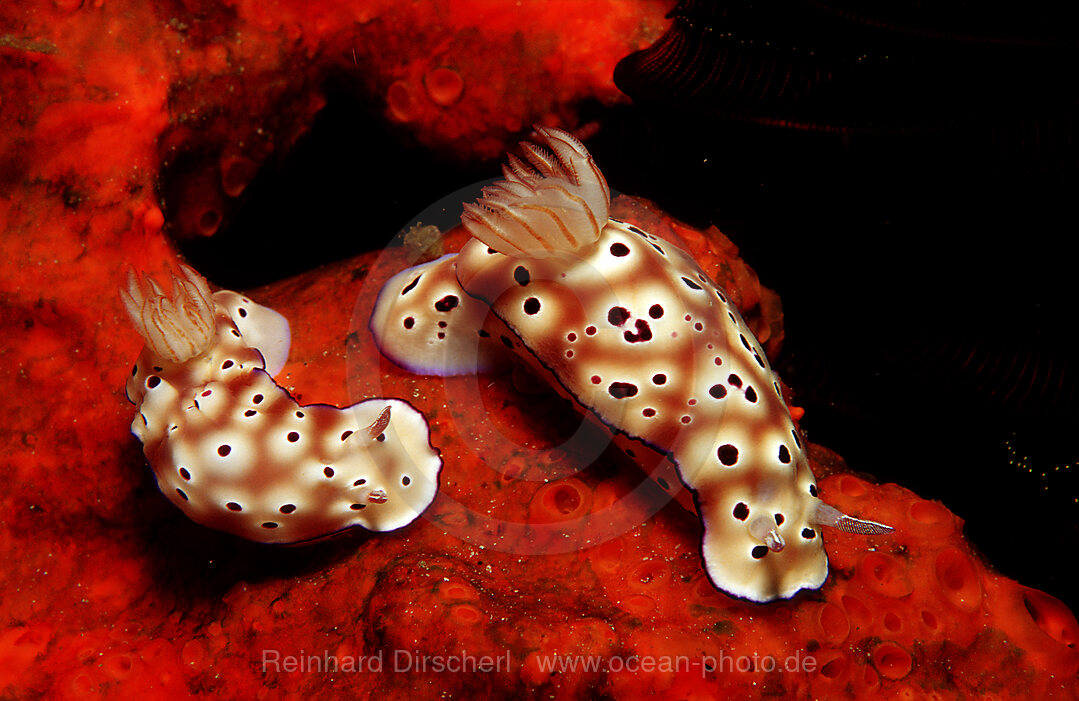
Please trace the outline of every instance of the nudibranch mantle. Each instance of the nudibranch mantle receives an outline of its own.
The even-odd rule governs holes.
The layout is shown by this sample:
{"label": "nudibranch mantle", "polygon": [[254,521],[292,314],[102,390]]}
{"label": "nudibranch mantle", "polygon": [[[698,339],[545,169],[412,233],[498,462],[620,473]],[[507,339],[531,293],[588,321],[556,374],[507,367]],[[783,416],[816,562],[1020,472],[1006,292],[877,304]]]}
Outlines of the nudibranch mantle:
{"label": "nudibranch mantle", "polygon": [[[515,159],[504,171],[508,181],[484,190],[484,198],[465,209],[462,221],[474,237],[458,253],[398,274],[382,289],[370,326],[383,353],[408,368],[445,375],[474,371],[500,345],[508,347],[546,378],[554,388],[590,412],[624,444],[627,438],[665,456],[678,473],[653,475],[667,491],[678,477],[691,492],[704,527],[701,558],[714,585],[736,596],[764,603],[822,585],[829,571],[819,527],[825,524],[853,532],[885,533],[889,527],[848,517],[822,503],[796,428],[762,348],[725,294],[681,247],[608,216],[607,187],[583,145],[564,132],[540,128],[536,138],[551,150],[528,143],[523,150],[534,171]],[[593,210],[566,217],[567,200]],[[419,360],[410,357],[422,336],[429,336]],[[560,192],[545,209],[542,193]],[[460,301],[450,309],[444,301],[449,295]],[[587,225],[601,216],[603,227]]]}
{"label": "nudibranch mantle", "polygon": [[174,278],[172,298],[165,295],[156,283],[131,276],[122,296],[131,318],[147,342],[127,382],[127,396],[137,407],[131,431],[139,438],[161,491],[193,521],[252,540],[267,543],[299,543],[321,538],[357,525],[372,531],[391,531],[412,522],[434,498],[442,461],[431,446],[426,419],[405,401],[373,398],[343,409],[327,405],[301,406],[272,378],[286,363],[290,341],[288,322],[282,315],[232,291],[210,294],[204,279],[184,265],[184,278]]}

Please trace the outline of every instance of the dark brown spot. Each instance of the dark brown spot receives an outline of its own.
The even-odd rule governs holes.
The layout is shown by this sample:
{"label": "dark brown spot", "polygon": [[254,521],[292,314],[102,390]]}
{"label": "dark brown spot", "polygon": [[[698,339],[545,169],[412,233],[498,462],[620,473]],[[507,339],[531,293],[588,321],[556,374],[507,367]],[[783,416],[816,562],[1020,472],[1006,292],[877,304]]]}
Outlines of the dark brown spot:
{"label": "dark brown spot", "polygon": [[186,501],[190,500],[184,491],[180,489],[176,489],[177,494],[185,501]]}
{"label": "dark brown spot", "polygon": [[301,419],[305,416],[303,412],[301,411],[296,411],[295,414],[296,417]]}
{"label": "dark brown spot", "polygon": [[252,403],[258,405],[256,404],[260,404],[264,399],[264,396],[261,394],[257,394],[252,397]]}
{"label": "dark brown spot", "polygon": [[719,459],[722,464],[726,466],[732,466],[737,462],[739,453],[738,449],[733,444],[724,444],[718,448],[717,453]]}
{"label": "dark brown spot", "polygon": [[146,381],[146,385],[148,389],[153,389],[157,387],[161,383],[161,379],[156,376],[149,376]]}
{"label": "dark brown spot", "polygon": [[747,519],[749,514],[749,508],[744,502],[740,502],[736,504],[733,510],[733,516],[738,519],[743,521]]}
{"label": "dark brown spot", "polygon": [[725,397],[727,393],[726,389],[723,385],[719,384],[715,384],[709,388],[709,393],[713,398],[720,399]]}
{"label": "dark brown spot", "polygon": [[246,309],[242,307],[238,309],[238,315],[242,318],[246,318],[247,314],[247,313]]}
{"label": "dark brown spot", "polygon": [[627,330],[624,333],[625,340],[630,343],[646,342],[652,339],[652,333],[647,321],[639,319],[634,322],[636,333]]}
{"label": "dark brown spot", "polygon": [[653,375],[652,380],[654,384],[661,385],[665,384],[667,380],[667,375],[660,373]]}
{"label": "dark brown spot", "polygon": [[342,442],[346,440],[353,434],[353,430],[345,430],[341,435],[340,439]]}
{"label": "dark brown spot", "polygon": [[745,389],[745,398],[751,403],[755,403],[759,397],[753,387],[750,386]]}
{"label": "dark brown spot", "polygon": [[776,513],[774,516],[777,526],[784,524],[785,519],[784,515],[780,513]]}
{"label": "dark brown spot", "polygon": [[594,326],[588,326],[585,330],[586,335],[587,335],[591,336],[596,334],[598,329]]}
{"label": "dark brown spot", "polygon": [[658,304],[653,304],[649,309],[649,316],[654,319],[658,319],[662,317],[664,312],[662,306]]}
{"label": "dark brown spot", "polygon": [[411,316],[407,316],[403,321],[403,325],[405,329],[412,329],[415,325],[415,318]]}
{"label": "dark brown spot", "polygon": [[355,510],[361,510],[367,507],[366,506],[365,504],[354,503],[350,505],[350,509]]}
{"label": "dark brown spot", "polygon": [[294,443],[298,441],[300,437],[300,433],[293,431],[288,433],[286,437],[289,442]]}
{"label": "dark brown spot", "polygon": [[285,504],[280,507],[279,511],[283,514],[291,514],[296,510],[296,506],[292,504]]}
{"label": "dark brown spot", "polygon": [[189,471],[185,467],[181,467],[177,470],[182,479],[186,480],[190,480],[191,476]]}
{"label": "dark brown spot", "polygon": [[686,277],[681,277],[682,281],[684,282],[686,286],[693,290],[702,290],[701,286],[692,280]]}
{"label": "dark brown spot", "polygon": [[611,307],[608,313],[608,322],[615,326],[620,326],[624,324],[631,314],[623,307]]}
{"label": "dark brown spot", "polygon": [[402,486],[409,486],[411,483],[411,479],[408,475],[404,475],[403,477],[402,475],[401,482]]}
{"label": "dark brown spot", "polygon": [[274,522],[264,522],[263,524],[262,522],[262,527],[266,529],[276,529],[278,526],[278,524]]}
{"label": "dark brown spot", "polygon": [[631,383],[621,382],[613,382],[608,389],[609,394],[616,399],[622,399],[635,396],[638,392],[637,386]]}
{"label": "dark brown spot", "polygon": [[231,511],[238,512],[242,511],[241,505],[235,502],[227,502],[226,507]]}
{"label": "dark brown spot", "polygon": [[219,456],[224,457],[230,454],[231,450],[231,445],[223,444],[218,447],[217,453],[218,451]]}
{"label": "dark brown spot", "polygon": [[791,454],[789,450],[785,445],[781,445],[778,452],[778,457],[780,461],[785,464],[789,464],[791,461]]}
{"label": "dark brown spot", "polygon": [[221,368],[222,370],[226,370],[230,368],[235,364],[232,360],[227,360],[222,363]]}
{"label": "dark brown spot", "polygon": [[367,480],[365,478],[361,478],[354,481],[353,486],[361,486],[365,484],[366,484]]}
{"label": "dark brown spot", "polygon": [[529,315],[533,315],[539,312],[541,307],[539,299],[535,297],[530,297],[525,300],[523,307],[524,312]]}
{"label": "dark brown spot", "polygon": [[514,271],[513,276],[515,280],[519,285],[524,286],[530,282],[530,272],[523,266],[517,266]]}
{"label": "dark brown spot", "polygon": [[730,374],[728,378],[728,383],[735,387],[742,388],[742,381],[740,377],[735,374]]}
{"label": "dark brown spot", "polygon": [[619,257],[623,257],[629,254],[630,250],[627,246],[622,243],[618,242],[611,245],[610,247],[610,251],[613,256]]}
{"label": "dark brown spot", "polygon": [[754,559],[762,559],[768,554],[769,550],[767,546],[763,545],[759,545],[752,548],[751,554]]}
{"label": "dark brown spot", "polygon": [[335,473],[332,467],[326,466],[323,471],[324,475],[328,478],[332,478]]}
{"label": "dark brown spot", "polygon": [[802,530],[801,534],[803,538],[808,540],[812,539],[816,536],[816,532],[812,529],[807,527]]}
{"label": "dark brown spot", "polygon": [[435,303],[435,309],[440,312],[448,312],[457,307],[459,303],[459,298],[455,295],[447,295]]}
{"label": "dark brown spot", "polygon": [[647,407],[642,410],[642,416],[649,418],[654,417],[657,413],[655,409],[650,407]]}

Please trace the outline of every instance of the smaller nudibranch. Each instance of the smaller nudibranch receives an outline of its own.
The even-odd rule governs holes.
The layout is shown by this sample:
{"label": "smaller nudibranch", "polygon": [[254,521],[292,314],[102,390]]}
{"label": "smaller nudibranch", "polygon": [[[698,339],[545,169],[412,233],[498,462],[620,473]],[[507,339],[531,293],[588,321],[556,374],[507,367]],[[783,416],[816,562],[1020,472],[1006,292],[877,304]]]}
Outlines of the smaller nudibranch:
{"label": "smaller nudibranch", "polygon": [[289,323],[282,315],[230,290],[211,294],[207,282],[190,268],[182,265],[183,277],[174,276],[171,296],[153,282],[131,273],[121,296],[132,322],[146,342],[127,382],[127,397],[137,406],[131,432],[140,440],[161,491],[191,519],[206,526],[264,543],[297,543],[318,539],[357,525],[372,531],[391,531],[412,522],[430,503],[436,493],[441,460],[431,443],[424,416],[401,399],[371,399],[343,409],[321,404],[302,406],[272,378],[285,366],[290,343]]}
{"label": "smaller nudibranch", "polygon": [[716,586],[736,596],[763,603],[822,586],[829,570],[819,527],[830,526],[854,533],[882,534],[891,527],[846,516],[820,500],[803,444],[764,352],[736,308],[690,256],[674,243],[609,217],[609,188],[585,147],[571,135],[554,129],[537,129],[536,144],[522,144],[525,161],[511,157],[502,182],[484,189],[482,199],[465,207],[462,223],[474,237],[458,253],[397,274],[381,291],[370,325],[382,353],[408,369],[447,376],[489,367],[500,345],[509,348],[553,386],[605,425],[621,447],[648,447],[665,459],[652,477],[670,493],[680,479],[691,493],[704,528],[701,549],[706,572]]}

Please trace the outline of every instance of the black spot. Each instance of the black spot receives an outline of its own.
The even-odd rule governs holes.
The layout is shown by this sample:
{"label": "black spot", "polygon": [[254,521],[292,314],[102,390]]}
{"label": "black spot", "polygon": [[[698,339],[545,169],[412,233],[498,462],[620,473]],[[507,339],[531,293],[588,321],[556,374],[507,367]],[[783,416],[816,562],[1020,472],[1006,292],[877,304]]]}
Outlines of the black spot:
{"label": "black spot", "polygon": [[366,484],[367,480],[365,478],[361,478],[354,481],[353,486],[361,486],[365,484]]}
{"label": "black spot", "polygon": [[741,342],[746,349],[746,350],[753,351],[747,339],[744,334],[739,334],[739,339],[740,337]]}
{"label": "black spot", "polygon": [[709,393],[713,398],[720,399],[724,398],[726,396],[727,392],[726,388],[720,384],[715,384],[709,388]]}
{"label": "black spot", "polygon": [[181,467],[177,470],[182,479],[186,480],[190,480],[191,476],[189,471],[185,467]]}
{"label": "black spot", "polygon": [[146,385],[148,389],[152,389],[157,387],[161,383],[161,379],[156,376],[150,376],[146,381]]}
{"label": "black spot", "polygon": [[244,411],[244,416],[247,417],[251,417],[257,415],[258,411],[251,409]]}
{"label": "black spot", "polygon": [[487,249],[487,253],[488,255],[492,255],[498,253],[495,249],[488,247]]}
{"label": "black spot", "polygon": [[405,329],[412,329],[415,325],[415,319],[411,316],[407,316],[403,321],[403,325]]}
{"label": "black spot", "polygon": [[637,227],[633,225],[628,225],[628,230],[638,235],[643,237],[647,237],[646,233]]}
{"label": "black spot", "polygon": [[722,464],[726,466],[732,466],[737,462],[739,453],[738,449],[733,444],[724,444],[718,448],[717,453],[719,459]]}
{"label": "black spot", "polygon": [[354,503],[350,505],[350,509],[355,510],[361,510],[367,507],[366,506],[365,504]]}
{"label": "black spot", "polygon": [[401,294],[402,296],[406,294],[416,287],[419,281],[422,276],[422,274],[413,279],[402,291]]}
{"label": "black spot", "polygon": [[340,440],[343,442],[349,438],[353,433],[353,431],[351,430],[345,430],[341,435]]}
{"label": "black spot", "polygon": [[220,445],[217,451],[220,457],[224,457],[230,454],[231,450],[231,446],[226,444],[222,444],[224,445]]}
{"label": "black spot", "polygon": [[177,494],[185,501],[186,501],[190,500],[184,491],[180,489],[176,489]]}
{"label": "black spot", "polygon": [[608,313],[608,319],[609,323],[615,326],[620,326],[624,324],[631,314],[623,307],[611,307]]}
{"label": "black spot", "polygon": [[227,502],[226,507],[231,511],[237,512],[242,511],[241,505],[235,502]]}
{"label": "black spot", "polygon": [[723,302],[725,303],[728,301],[721,291],[717,290],[716,289],[716,294],[719,299]]}
{"label": "black spot", "polygon": [[238,309],[238,315],[242,318],[246,318],[247,314],[247,313],[246,309],[242,307]]}
{"label": "black spot", "polygon": [[734,374],[730,374],[728,378],[728,383],[735,387],[742,388],[742,379],[738,375]]}
{"label": "black spot", "polygon": [[629,254],[630,250],[627,246],[622,243],[618,242],[611,245],[610,250],[611,254],[617,257],[623,257]]}
{"label": "black spot", "polygon": [[815,485],[816,484],[810,484],[809,488],[809,492],[813,497],[817,497],[818,495],[818,491]]}
{"label": "black spot", "polygon": [[658,244],[649,242],[651,246],[660,254],[665,256],[665,251]]}
{"label": "black spot", "polygon": [[490,337],[490,333],[482,329],[478,330],[478,335],[482,338],[486,338]]}
{"label": "black spot", "polygon": [[288,433],[286,437],[289,442],[294,443],[298,441],[300,437],[300,433],[293,431]]}
{"label": "black spot", "polygon": [[301,419],[305,416],[303,412],[301,411],[296,411],[295,414],[296,417]]}
{"label": "black spot", "polygon": [[660,373],[653,375],[652,380],[654,384],[661,385],[665,384],[667,380],[667,375]]}
{"label": "black spot", "polygon": [[132,368],[131,375],[133,376],[137,375],[138,371],[138,368],[137,364]]}
{"label": "black spot", "polygon": [[447,322],[443,320],[438,322],[438,327],[443,329],[447,328],[448,324]]}
{"label": "black spot", "polygon": [[440,340],[445,339],[446,335],[445,332],[441,331],[437,333],[437,338]]}
{"label": "black spot", "polygon": [[280,507],[279,511],[283,514],[288,514],[292,513],[296,510],[296,506],[292,504],[285,504]]}
{"label": "black spot", "polygon": [[745,389],[745,399],[751,403],[756,403],[758,396],[753,387],[750,386]]}
{"label": "black spot", "polygon": [[701,286],[692,280],[684,276],[680,279],[686,284],[686,286],[693,290],[702,290]]}
{"label": "black spot", "polygon": [[386,438],[385,433],[381,433],[376,437],[376,441],[381,442],[385,442]]}
{"label": "black spot", "polygon": [[804,528],[801,533],[802,537],[808,540],[812,539],[816,536],[816,532],[810,528]]}
{"label": "black spot", "polygon": [[785,464],[789,464],[791,461],[791,454],[789,450],[785,445],[781,445],[778,452],[778,457],[780,461]]}
{"label": "black spot", "polygon": [[632,383],[618,382],[614,382],[608,388],[609,394],[616,399],[622,399],[635,396],[638,392],[638,387]]}
{"label": "black spot", "polygon": [[152,372],[162,372],[163,370],[163,368],[159,366],[153,366],[152,370],[154,371]]}
{"label": "black spot", "polygon": [[262,522],[262,527],[266,529],[276,529],[278,526],[278,524],[274,522],[264,522],[263,524]]}
{"label": "black spot", "polygon": [[531,297],[525,300],[523,307],[524,312],[529,315],[533,315],[539,312],[541,307],[540,301],[536,297]]}
{"label": "black spot", "polygon": [[791,433],[797,447],[801,448],[803,446],[802,445],[799,438],[797,434],[793,429]]}
{"label": "black spot", "polygon": [[662,317],[664,312],[663,307],[659,304],[653,304],[649,309],[649,316],[654,319],[658,319]]}
{"label": "black spot", "polygon": [[732,323],[737,324],[737,320],[733,313],[734,312],[728,312],[728,315]]}
{"label": "black spot", "polygon": [[747,519],[750,512],[748,507],[744,502],[740,502],[736,504],[733,510],[733,516],[738,519],[743,521]]}
{"label": "black spot", "polygon": [[455,295],[447,295],[435,303],[435,309],[440,312],[448,312],[457,307],[459,303],[459,298]]}
{"label": "black spot", "polygon": [[235,329],[233,329],[229,332],[236,337],[238,338],[242,335]]}
{"label": "black spot", "polygon": [[335,473],[332,467],[326,466],[323,471],[324,475],[328,478],[332,478]]}
{"label": "black spot", "polygon": [[664,490],[668,490],[671,488],[666,480],[662,478],[658,478],[657,482]]}
{"label": "black spot", "polygon": [[647,321],[641,319],[637,319],[634,325],[637,333],[626,330],[624,333],[625,340],[630,343],[645,342],[652,340],[652,333]]}
{"label": "black spot", "polygon": [[226,370],[230,368],[235,364],[232,360],[227,360],[222,363],[221,368],[222,370]]}
{"label": "black spot", "polygon": [[258,405],[256,404],[260,404],[263,401],[264,397],[262,394],[257,394],[252,397],[252,403]]}
{"label": "black spot", "polygon": [[780,513],[776,513],[774,516],[777,526],[784,524],[785,519],[784,515]]}
{"label": "black spot", "polygon": [[517,266],[514,271],[513,276],[515,280],[519,285],[524,286],[530,282],[530,272],[523,266]]}
{"label": "black spot", "polygon": [[501,342],[508,348],[511,349],[514,347],[513,342],[509,338],[502,334],[500,337]]}
{"label": "black spot", "polygon": [[753,354],[754,358],[757,363],[762,369],[765,368],[765,364],[761,357],[760,356],[755,350]]}
{"label": "black spot", "polygon": [[402,486],[408,486],[411,484],[411,480],[409,476],[405,475],[401,477],[401,482]]}
{"label": "black spot", "polygon": [[752,549],[751,554],[754,559],[762,559],[768,554],[769,550],[767,546],[762,545],[758,545]]}

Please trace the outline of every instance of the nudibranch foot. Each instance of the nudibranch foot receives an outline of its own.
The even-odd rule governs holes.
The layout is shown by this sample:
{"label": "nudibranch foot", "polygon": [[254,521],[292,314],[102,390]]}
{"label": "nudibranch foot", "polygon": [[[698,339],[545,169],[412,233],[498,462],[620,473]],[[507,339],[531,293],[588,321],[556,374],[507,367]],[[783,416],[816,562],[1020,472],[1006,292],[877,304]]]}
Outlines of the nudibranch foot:
{"label": "nudibranch foot", "polygon": [[[824,509],[795,423],[764,351],[728,296],[678,244],[609,217],[609,190],[589,154],[576,139],[555,129],[538,129],[535,145],[524,145],[524,160],[511,158],[503,182],[488,188],[476,205],[466,205],[461,221],[474,237],[454,256],[401,273],[383,289],[370,324],[381,351],[401,366],[446,375],[478,366],[476,336],[496,338],[557,390],[608,428],[617,444],[651,449],[674,465],[678,478],[689,491],[703,525],[702,560],[712,583],[735,596],[763,603],[821,586],[828,575],[827,558],[817,527],[827,525],[858,533],[882,534],[890,528]],[[460,323],[433,325],[440,300],[458,300]],[[657,475],[657,483],[671,494],[674,479]],[[423,341],[434,331],[438,341]]]}
{"label": "nudibranch foot", "polygon": [[131,274],[122,297],[136,327],[147,341],[127,383],[127,395],[137,408],[131,431],[139,438],[162,493],[194,521],[254,541],[282,544],[314,541],[356,525],[376,532],[394,530],[412,522],[430,503],[436,494],[441,461],[431,444],[424,416],[401,399],[372,399],[344,408],[318,404],[302,406],[272,378],[286,363],[290,339],[288,321],[276,312],[232,291],[210,293],[206,281],[185,265],[183,280],[175,279],[173,297],[167,297],[156,283]]}

